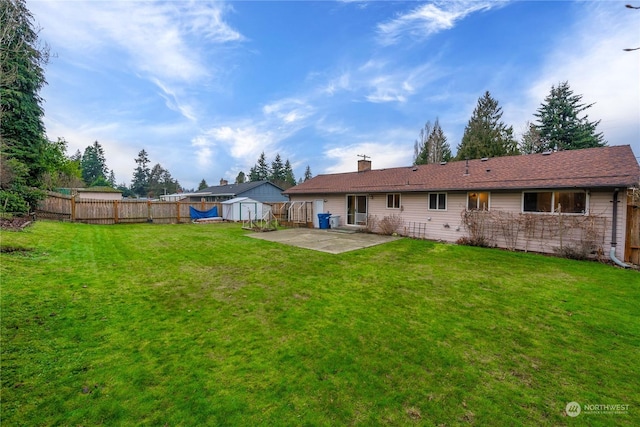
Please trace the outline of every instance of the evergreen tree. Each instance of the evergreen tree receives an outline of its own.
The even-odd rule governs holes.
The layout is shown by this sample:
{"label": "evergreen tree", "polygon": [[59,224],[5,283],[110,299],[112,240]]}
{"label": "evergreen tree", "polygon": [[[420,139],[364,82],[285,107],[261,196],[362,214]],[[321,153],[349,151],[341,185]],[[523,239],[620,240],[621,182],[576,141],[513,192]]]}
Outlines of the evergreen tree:
{"label": "evergreen tree", "polygon": [[458,160],[488,157],[497,157],[518,154],[517,143],[513,136],[513,130],[512,126],[507,126],[501,121],[502,113],[502,108],[498,106],[498,103],[487,90],[484,95],[480,98],[467,125],[461,142],[457,148],[457,158]]}
{"label": "evergreen tree", "polygon": [[95,141],[94,143],[86,148],[82,157],[81,162],[82,177],[87,186],[92,186],[95,181],[99,180],[100,183],[106,182],[107,168],[104,150],[98,141]]}
{"label": "evergreen tree", "polygon": [[44,69],[49,57],[48,47],[40,43],[37,30],[33,27],[33,17],[27,8],[25,0],[0,0],[0,171],[2,176],[0,180],[0,211],[13,212],[26,212],[46,195],[35,187],[45,187],[45,175],[57,174],[56,168],[59,164],[49,162],[64,157],[64,152],[60,152],[59,146],[47,140],[42,119],[44,113],[41,105],[43,101],[39,93],[45,84]]}
{"label": "evergreen tree", "polygon": [[114,188],[116,187],[116,179],[115,174],[113,170],[111,170],[109,174],[109,176],[107,180],[110,187]]}
{"label": "evergreen tree", "polygon": [[421,131],[418,139],[414,145],[414,164],[424,164],[445,162],[450,160],[452,156],[450,147],[437,118],[433,126],[433,128],[429,121]]}
{"label": "evergreen tree", "polygon": [[198,187],[198,191],[202,190],[208,187],[210,187],[209,186],[205,180],[204,177],[200,183],[199,183]]}
{"label": "evergreen tree", "polygon": [[121,183],[122,184],[117,185],[116,189],[122,191],[122,196],[126,198],[132,197],[136,196],[135,195],[128,186],[127,186],[125,182]]}
{"label": "evergreen tree", "polygon": [[308,164],[305,170],[304,177],[304,181],[306,181],[312,178],[313,176],[311,172],[310,166]]}
{"label": "evergreen tree", "polygon": [[245,183],[246,181],[246,177],[244,173],[245,172],[240,171],[237,176],[235,180],[235,183],[238,184]]}
{"label": "evergreen tree", "polygon": [[292,166],[288,158],[285,162],[284,169],[284,181],[288,187],[296,185],[296,181],[292,167]]}
{"label": "evergreen tree", "polygon": [[163,168],[159,163],[153,166],[149,174],[148,189],[148,193],[149,197],[158,197],[167,194],[173,194],[178,192],[179,186],[178,181],[173,179],[169,171]]}
{"label": "evergreen tree", "polygon": [[285,177],[284,174],[284,166],[282,162],[281,157],[279,153],[277,153],[275,158],[273,162],[271,163],[271,167],[270,174],[268,178],[271,182],[279,183],[283,182]]}
{"label": "evergreen tree", "polygon": [[582,95],[575,95],[569,87],[569,83],[565,81],[556,87],[552,86],[551,91],[535,114],[537,118],[536,127],[540,135],[541,144],[538,148],[538,152],[568,150],[606,146],[602,132],[597,133],[596,128],[601,121],[589,121],[588,115],[578,116],[594,104],[582,104]]}
{"label": "evergreen tree", "polygon": [[250,168],[249,177],[249,182],[251,182],[260,181],[259,176],[256,165],[254,165],[254,166]]}
{"label": "evergreen tree", "polygon": [[267,162],[266,157],[264,152],[262,152],[258,160],[256,167],[257,181],[267,180],[271,174]]}
{"label": "evergreen tree", "polygon": [[131,188],[132,192],[140,197],[145,197],[148,195],[149,181],[151,170],[150,172],[149,165],[150,161],[148,157],[148,153],[143,149],[138,154],[138,156],[135,160],[137,166],[134,172]]}
{"label": "evergreen tree", "polygon": [[46,138],[43,120],[44,112],[41,105],[43,101],[39,93],[45,84],[44,67],[48,63],[49,54],[48,47],[40,45],[38,34],[33,25],[33,16],[27,8],[25,0],[1,0],[0,5],[0,151],[5,152],[8,157],[23,164],[27,169],[24,185],[35,187],[40,186],[42,174],[50,168],[46,162],[47,158],[43,155],[49,142]]}
{"label": "evergreen tree", "polygon": [[249,182],[261,181],[270,179],[271,175],[271,171],[267,163],[266,156],[264,152],[262,152],[256,164],[250,169],[249,178]]}

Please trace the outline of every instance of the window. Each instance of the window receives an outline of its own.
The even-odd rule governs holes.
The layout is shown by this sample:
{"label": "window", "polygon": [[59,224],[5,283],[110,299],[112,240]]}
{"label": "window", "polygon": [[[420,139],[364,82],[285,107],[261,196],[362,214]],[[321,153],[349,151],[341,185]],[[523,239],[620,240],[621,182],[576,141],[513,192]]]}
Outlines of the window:
{"label": "window", "polygon": [[400,196],[399,192],[394,194],[387,194],[387,208],[390,209],[399,209],[400,207]]}
{"label": "window", "polygon": [[446,210],[446,193],[429,193],[429,210]]}
{"label": "window", "polygon": [[587,209],[587,194],[584,192],[547,192],[525,192],[523,195],[523,212],[544,212],[548,213],[557,212],[579,214],[584,214]]}
{"label": "window", "polygon": [[551,212],[552,200],[553,192],[529,192],[524,194],[523,212]]}
{"label": "window", "polygon": [[474,192],[472,193],[468,193],[468,199],[467,210],[489,210],[489,192]]}
{"label": "window", "polygon": [[556,212],[584,214],[586,211],[586,192],[556,192],[554,195],[554,208]]}

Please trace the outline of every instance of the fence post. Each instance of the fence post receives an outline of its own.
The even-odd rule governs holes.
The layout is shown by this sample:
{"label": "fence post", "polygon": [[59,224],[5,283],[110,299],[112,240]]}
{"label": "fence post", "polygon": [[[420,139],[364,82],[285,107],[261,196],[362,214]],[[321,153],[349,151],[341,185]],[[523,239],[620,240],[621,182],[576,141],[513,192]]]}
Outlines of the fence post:
{"label": "fence post", "polygon": [[118,200],[114,200],[114,207],[113,205],[114,213],[114,223],[117,224],[118,224],[119,220],[118,213]]}
{"label": "fence post", "polygon": [[176,202],[176,206],[177,216],[176,214],[177,220],[178,225],[181,221],[180,212],[180,202],[178,201]]}
{"label": "fence post", "polygon": [[153,220],[151,210],[151,203],[152,203],[149,199],[147,202],[148,211],[148,215],[147,222],[153,222]]}
{"label": "fence post", "polygon": [[205,211],[205,198],[201,198],[201,211]]}
{"label": "fence post", "polygon": [[72,197],[71,200],[71,222],[75,222],[76,218],[76,206],[75,197]]}

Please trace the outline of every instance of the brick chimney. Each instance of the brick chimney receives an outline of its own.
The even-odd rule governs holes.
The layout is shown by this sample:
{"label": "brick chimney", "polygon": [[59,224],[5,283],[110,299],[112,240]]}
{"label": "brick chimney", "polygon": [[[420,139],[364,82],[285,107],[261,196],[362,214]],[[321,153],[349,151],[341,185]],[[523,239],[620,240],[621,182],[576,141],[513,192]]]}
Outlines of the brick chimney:
{"label": "brick chimney", "polygon": [[224,186],[228,185],[228,181],[222,178],[220,180],[220,186]]}
{"label": "brick chimney", "polygon": [[358,172],[362,172],[371,170],[371,163],[373,163],[369,160],[358,160]]}

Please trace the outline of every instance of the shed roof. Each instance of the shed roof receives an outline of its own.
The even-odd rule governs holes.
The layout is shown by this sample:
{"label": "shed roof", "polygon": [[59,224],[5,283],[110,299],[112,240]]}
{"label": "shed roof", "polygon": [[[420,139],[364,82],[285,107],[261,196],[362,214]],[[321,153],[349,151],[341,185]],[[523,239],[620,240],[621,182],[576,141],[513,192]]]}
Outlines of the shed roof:
{"label": "shed roof", "polygon": [[626,188],[638,185],[640,178],[640,167],[629,145],[621,145],[577,150],[451,162],[444,164],[432,164],[356,172],[320,175],[285,191],[287,195],[363,192],[393,192],[498,190],[576,188],[610,188],[617,187]]}
{"label": "shed roof", "polygon": [[221,202],[221,204],[225,204],[244,203],[261,203],[257,201],[246,197],[237,197],[232,199]]}

